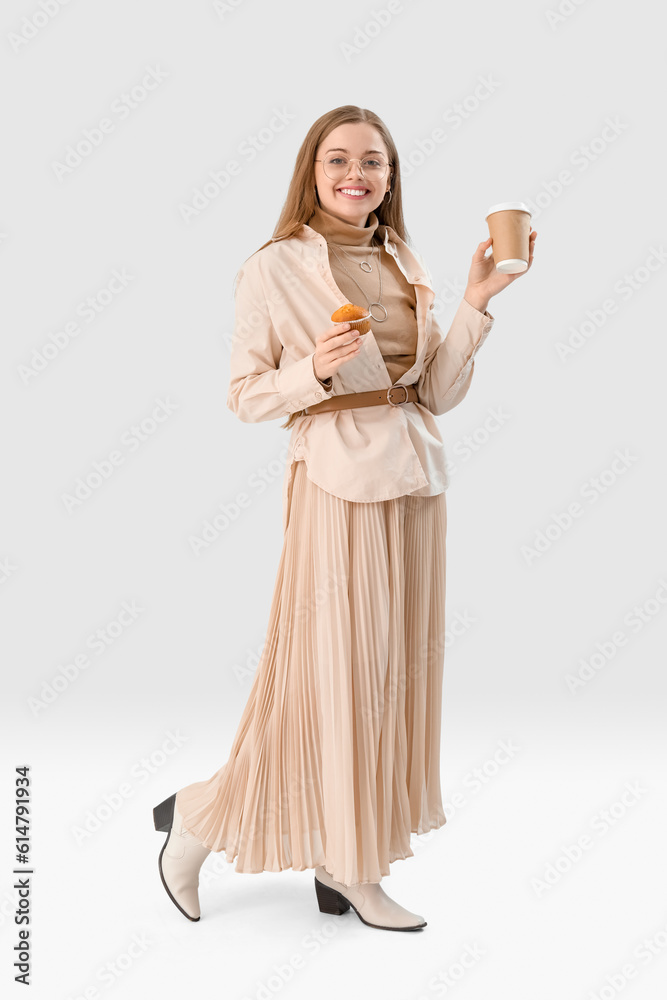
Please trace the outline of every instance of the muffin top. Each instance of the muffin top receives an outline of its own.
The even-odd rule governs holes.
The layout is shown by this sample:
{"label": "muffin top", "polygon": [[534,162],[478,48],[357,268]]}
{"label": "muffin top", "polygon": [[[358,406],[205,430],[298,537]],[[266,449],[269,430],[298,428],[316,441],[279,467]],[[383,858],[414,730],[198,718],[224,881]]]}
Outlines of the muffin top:
{"label": "muffin top", "polygon": [[337,309],[331,316],[332,322],[345,322],[363,319],[369,317],[368,309],[351,303],[346,303]]}

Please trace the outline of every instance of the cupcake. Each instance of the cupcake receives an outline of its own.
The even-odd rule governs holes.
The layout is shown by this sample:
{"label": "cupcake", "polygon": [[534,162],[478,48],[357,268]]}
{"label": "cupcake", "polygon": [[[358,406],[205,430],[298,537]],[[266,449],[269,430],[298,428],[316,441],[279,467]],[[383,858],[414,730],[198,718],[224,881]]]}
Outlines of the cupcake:
{"label": "cupcake", "polygon": [[346,303],[335,311],[331,316],[331,321],[335,323],[349,323],[352,329],[361,335],[369,332],[371,328],[369,320],[372,318],[371,314],[367,309],[351,303]]}

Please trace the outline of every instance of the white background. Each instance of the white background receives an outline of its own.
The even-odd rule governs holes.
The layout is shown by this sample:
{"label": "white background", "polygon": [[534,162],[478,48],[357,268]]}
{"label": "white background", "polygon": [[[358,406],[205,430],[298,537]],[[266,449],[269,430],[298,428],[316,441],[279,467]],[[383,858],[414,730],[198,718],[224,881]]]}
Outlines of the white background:
{"label": "white background", "polygon": [[[648,0],[532,3],[313,3],[239,0],[233,3],[43,1],[8,0],[2,8],[2,207],[0,211],[2,462],[1,586],[3,663],[0,976],[13,979],[14,766],[32,766],[32,997],[384,997],[392,999],[519,997],[650,1000],[664,993],[667,976],[667,909],[664,902],[665,742],[664,320],[666,224],[664,194],[664,40]],[[226,759],[261,650],[281,544],[281,490],[288,433],[276,422],[242,425],[226,407],[234,277],[242,261],[272,236],[301,142],[314,119],[348,102],[375,110],[389,127],[402,157],[406,229],[432,271],[442,329],[453,317],[489,204],[519,198],[534,206],[535,265],[489,304],[497,323],[477,359],[473,384],[464,404],[439,418],[449,458],[447,615],[474,620],[446,649],[441,771],[448,826],[413,841],[415,857],[394,865],[386,891],[429,921],[419,934],[393,934],[318,913],[310,871],[241,876],[218,854],[202,870],[202,921],[191,925],[170,903],[159,881],[152,807],[176,789],[214,774]],[[188,222],[182,208],[232,158],[244,167]],[[86,499],[68,509],[65,498],[116,448],[125,459]],[[191,541],[243,491],[253,502],[198,552]],[[58,175],[57,163],[107,116],[115,125],[79,164]],[[240,154],[245,140],[267,128],[277,108],[290,119],[251,161]],[[153,89],[124,117],[112,110],[151,71]],[[90,323],[76,311],[90,295],[104,306]],[[125,288],[104,301],[114,270],[127,275]],[[100,655],[87,644],[98,628],[112,639]],[[87,651],[89,663],[64,682],[66,666]],[[132,451],[126,435],[144,421],[144,441]],[[150,423],[157,401],[168,401],[166,420]],[[516,748],[511,757],[494,759],[502,740]],[[567,686],[593,657],[587,681]],[[99,829],[77,836],[99,809]],[[124,603],[139,610],[115,627]],[[123,974],[99,978],[108,962]],[[78,335],[61,333],[78,317]],[[580,517],[562,520],[577,501]]]}

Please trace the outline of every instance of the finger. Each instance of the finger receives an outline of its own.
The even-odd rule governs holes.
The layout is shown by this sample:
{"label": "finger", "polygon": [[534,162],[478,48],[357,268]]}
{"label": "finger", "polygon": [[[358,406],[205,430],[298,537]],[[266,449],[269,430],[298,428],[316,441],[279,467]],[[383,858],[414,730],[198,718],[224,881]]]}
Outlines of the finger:
{"label": "finger", "polygon": [[358,354],[361,349],[361,345],[360,338],[356,338],[352,341],[348,341],[340,346],[331,346],[323,352],[321,360],[324,365],[336,364],[350,356]]}
{"label": "finger", "polygon": [[331,359],[330,364],[334,370],[338,368],[359,355],[360,353],[360,348],[355,346],[351,346],[343,350],[336,358]]}
{"label": "finger", "polygon": [[321,334],[318,339],[326,341],[332,341],[344,333],[351,329],[349,322],[342,323],[339,323],[332,326]]}
{"label": "finger", "polygon": [[487,251],[492,245],[492,237],[490,237],[479,244],[474,254],[472,259],[475,264],[489,260],[493,256],[492,252],[487,255]]}
{"label": "finger", "polygon": [[[336,358],[338,349],[355,341],[357,336],[356,331],[345,330],[341,332],[338,327],[333,327],[316,337],[316,342],[319,347],[323,361],[326,359],[330,361]],[[349,323],[344,325],[349,327]]]}
{"label": "finger", "polygon": [[342,358],[342,362],[348,361],[358,356],[361,352],[361,348],[358,346],[351,346]]}
{"label": "finger", "polygon": [[345,346],[349,344],[357,342],[361,336],[356,330],[350,330],[352,331],[342,333],[332,338],[329,342],[332,348]]}
{"label": "finger", "polygon": [[357,340],[341,347],[336,350],[335,355],[336,358],[345,358],[349,356],[358,354],[361,349],[361,345]]}

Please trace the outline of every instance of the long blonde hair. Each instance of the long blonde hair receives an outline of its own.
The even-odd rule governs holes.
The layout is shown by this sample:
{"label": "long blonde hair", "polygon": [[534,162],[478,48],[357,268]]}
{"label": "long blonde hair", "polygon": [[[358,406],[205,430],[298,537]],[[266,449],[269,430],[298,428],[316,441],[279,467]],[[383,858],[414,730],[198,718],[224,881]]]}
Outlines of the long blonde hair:
{"label": "long blonde hair", "polygon": [[[406,244],[411,242],[404,223],[400,166],[397,148],[387,127],[377,114],[367,109],[352,105],[345,105],[325,113],[312,124],[298,152],[293,173],[283,207],[272,237],[253,253],[257,253],[273,242],[298,237],[303,225],[308,223],[319,203],[316,190],[314,162],[318,145],[339,125],[351,123],[367,123],[375,128],[381,135],[388,153],[392,176],[389,201],[388,194],[374,211],[381,225],[389,225]],[[300,415],[306,414],[304,409],[291,414],[282,428],[289,429]],[[371,243],[382,246],[383,242],[376,230]]]}

